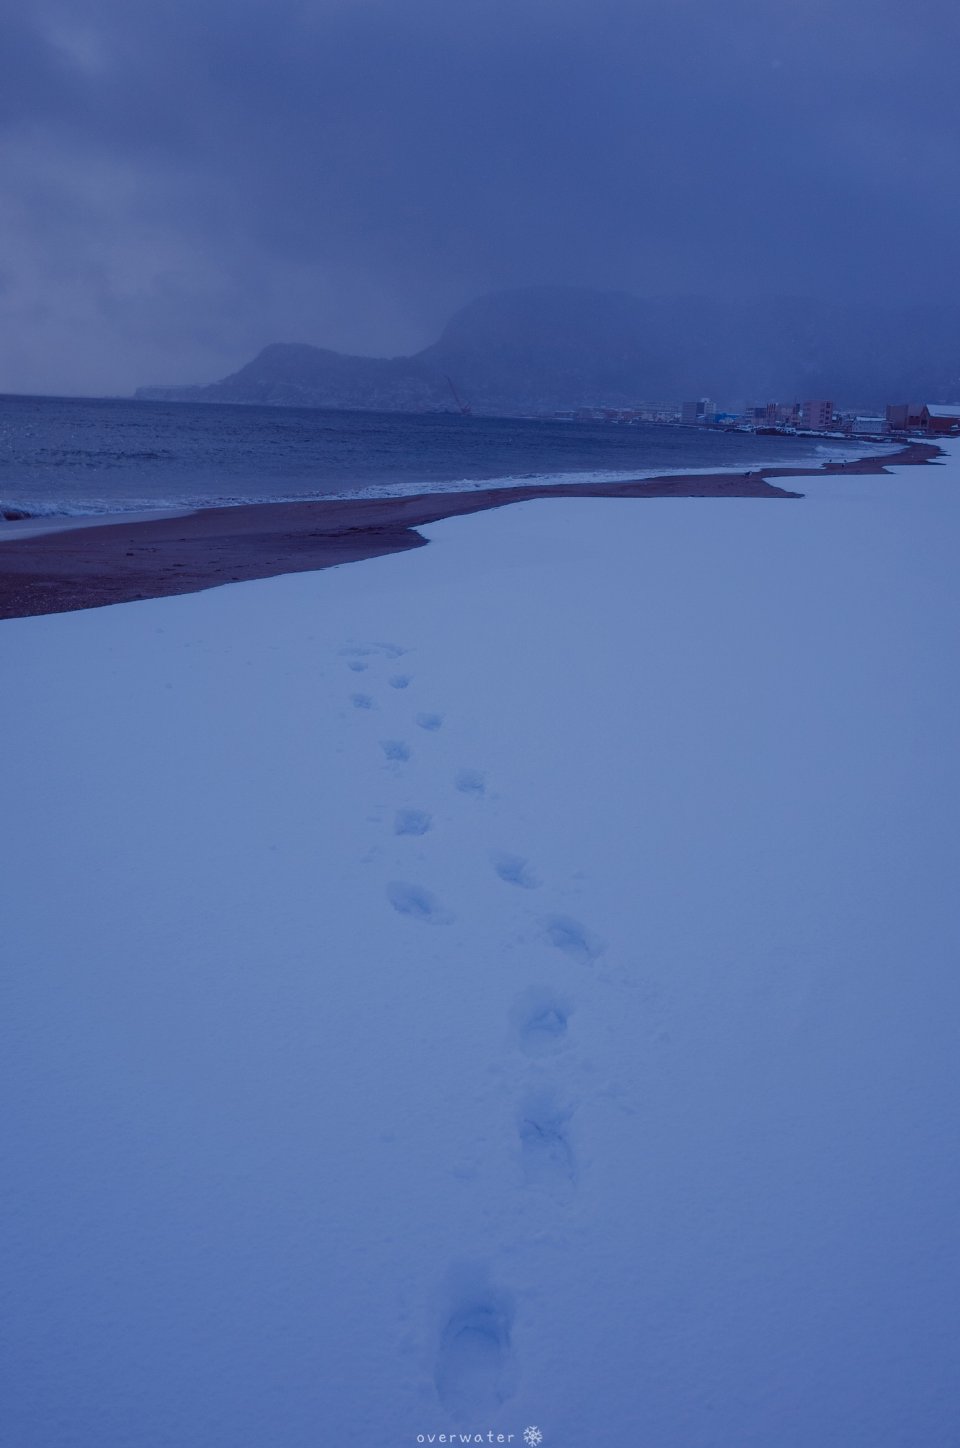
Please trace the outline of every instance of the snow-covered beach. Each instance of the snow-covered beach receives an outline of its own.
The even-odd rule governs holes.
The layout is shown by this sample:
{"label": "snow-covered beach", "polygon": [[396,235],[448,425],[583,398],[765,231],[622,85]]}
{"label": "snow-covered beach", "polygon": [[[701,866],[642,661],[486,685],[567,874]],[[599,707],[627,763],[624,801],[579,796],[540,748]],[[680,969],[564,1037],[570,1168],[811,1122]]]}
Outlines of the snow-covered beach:
{"label": "snow-covered beach", "polygon": [[904,1448],[953,1442],[957,1432],[957,855],[958,444],[938,466],[803,480],[804,499],[771,508],[753,498],[544,499],[430,525],[426,549],[184,596],[2,623],[4,883],[8,1323],[6,1438],[20,1448],[315,1448],[319,1444],[393,1448],[422,1441],[513,1441],[536,1426],[547,1448],[614,1442],[670,1448]]}
{"label": "snow-covered beach", "polygon": [[0,526],[0,619],[97,607],[191,592],[220,585],[337,566],[423,545],[422,527],[448,518],[523,501],[553,497],[623,498],[704,497],[796,498],[802,495],[781,483],[842,472],[880,473],[890,460],[923,466],[940,452],[935,444],[915,441],[891,453],[865,453],[797,469],[775,466],[707,472],[686,469],[619,480],[589,478],[502,480],[495,486],[460,485],[410,492],[397,480],[395,494],[381,495],[367,491],[303,501],[206,506],[190,512],[112,513],[78,520],[63,514],[57,520],[24,518]]}

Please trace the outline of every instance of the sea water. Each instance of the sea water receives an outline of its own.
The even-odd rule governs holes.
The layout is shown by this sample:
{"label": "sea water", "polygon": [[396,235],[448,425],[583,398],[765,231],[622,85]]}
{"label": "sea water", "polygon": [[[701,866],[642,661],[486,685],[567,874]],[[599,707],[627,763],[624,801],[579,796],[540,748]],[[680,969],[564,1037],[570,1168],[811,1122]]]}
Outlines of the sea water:
{"label": "sea water", "polygon": [[391,495],[525,483],[616,481],[683,471],[747,470],[777,464],[815,466],[825,460],[885,450],[883,444],[803,437],[767,436],[664,425],[623,425],[546,420],[374,413],[259,406],[5,396],[0,397],[0,510],[19,510],[32,516],[83,515],[360,495]]}

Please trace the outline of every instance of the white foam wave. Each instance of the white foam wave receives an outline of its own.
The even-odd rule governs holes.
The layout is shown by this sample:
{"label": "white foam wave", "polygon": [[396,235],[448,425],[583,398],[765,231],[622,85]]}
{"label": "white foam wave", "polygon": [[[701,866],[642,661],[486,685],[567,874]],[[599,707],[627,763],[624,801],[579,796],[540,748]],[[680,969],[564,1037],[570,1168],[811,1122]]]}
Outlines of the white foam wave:
{"label": "white foam wave", "polygon": [[5,498],[0,501],[0,511],[15,511],[25,514],[27,518],[36,519],[64,517],[83,517],[115,515],[161,511],[202,505],[189,504],[181,500],[148,499],[107,500],[99,499],[37,501],[33,499]]}

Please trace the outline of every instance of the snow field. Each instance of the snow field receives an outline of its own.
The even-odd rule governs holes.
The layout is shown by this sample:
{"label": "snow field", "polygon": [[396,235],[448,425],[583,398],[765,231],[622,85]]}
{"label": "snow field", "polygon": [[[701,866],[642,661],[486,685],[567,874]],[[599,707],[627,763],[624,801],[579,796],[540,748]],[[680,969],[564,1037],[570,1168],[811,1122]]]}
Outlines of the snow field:
{"label": "snow field", "polygon": [[956,1415],[956,797],[956,462],[877,478],[803,480],[805,500],[545,500],[431,526],[431,547],[342,569],[103,610],[4,624],[0,644],[11,691],[4,728],[8,974],[8,1158],[16,1163],[5,1234],[10,1298],[21,1326],[9,1359],[11,1441],[24,1445],[299,1448],[324,1442],[394,1448],[427,1433],[543,1430],[548,1448],[614,1441],[702,1447],[883,1448],[949,1441]]}

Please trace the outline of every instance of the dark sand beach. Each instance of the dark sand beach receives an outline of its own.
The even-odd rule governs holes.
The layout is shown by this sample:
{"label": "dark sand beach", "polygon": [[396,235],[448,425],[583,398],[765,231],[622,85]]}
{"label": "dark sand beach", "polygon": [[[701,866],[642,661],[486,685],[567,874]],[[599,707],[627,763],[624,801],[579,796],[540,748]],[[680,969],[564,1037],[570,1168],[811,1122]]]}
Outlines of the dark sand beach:
{"label": "dark sand beach", "polygon": [[0,546],[0,619],[85,609],[197,591],[229,583],[322,569],[425,545],[418,528],[450,517],[547,497],[632,498],[699,497],[802,498],[803,494],[776,486],[770,479],[835,474],[881,474],[889,464],[928,464],[941,450],[933,444],[913,443],[900,452],[811,468],[766,468],[743,474],[721,473],[662,477],[635,482],[523,486],[398,497],[232,506],[201,510],[183,516],[111,523],[18,538],[8,535]]}

